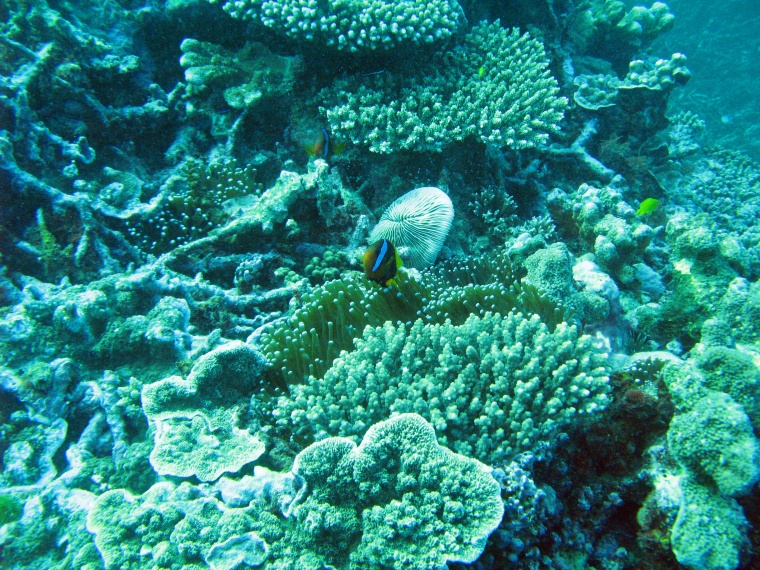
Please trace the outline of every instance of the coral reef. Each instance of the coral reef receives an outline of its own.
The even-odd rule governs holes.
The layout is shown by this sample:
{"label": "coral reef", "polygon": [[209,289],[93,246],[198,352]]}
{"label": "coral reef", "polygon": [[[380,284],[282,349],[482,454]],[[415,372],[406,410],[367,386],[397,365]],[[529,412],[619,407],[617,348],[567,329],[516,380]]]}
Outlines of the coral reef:
{"label": "coral reef", "polygon": [[[699,116],[713,104],[691,89],[696,50],[661,41],[686,6],[634,5],[615,0],[529,1],[173,0],[166,2],[11,0],[0,4],[0,565],[4,568],[190,568],[490,570],[552,568],[736,570],[759,567],[760,398],[760,236],[757,219],[760,166],[739,151],[750,144],[722,149],[711,133],[752,121],[734,107]],[[379,285],[360,272],[363,251],[380,236],[394,242],[406,263],[392,280]],[[716,66],[751,52],[726,44]],[[712,34],[726,8],[710,6]],[[693,41],[716,45],[699,30]]]}

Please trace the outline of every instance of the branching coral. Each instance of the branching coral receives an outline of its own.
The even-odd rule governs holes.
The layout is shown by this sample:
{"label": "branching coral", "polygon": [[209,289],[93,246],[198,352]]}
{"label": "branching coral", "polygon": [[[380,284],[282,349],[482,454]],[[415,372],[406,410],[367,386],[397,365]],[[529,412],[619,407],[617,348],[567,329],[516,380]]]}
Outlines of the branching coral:
{"label": "branching coral", "polygon": [[374,0],[370,2],[319,2],[315,0],[289,0],[285,1],[263,0],[228,0],[223,7],[233,17],[248,20],[256,20],[292,38],[313,41],[342,50],[354,52],[393,48],[400,45],[428,44],[444,41],[466,23],[462,9],[455,0],[437,0],[426,2],[418,0],[403,0],[392,2],[385,0]]}
{"label": "branching coral", "polygon": [[320,439],[330,435],[357,437],[372,423],[396,413],[416,412],[435,425],[441,444],[491,465],[504,464],[520,452],[534,449],[538,441],[551,441],[556,432],[578,415],[599,410],[606,406],[608,386],[603,354],[594,349],[592,338],[580,335],[576,327],[561,323],[552,331],[538,317],[512,312],[505,316],[497,314],[472,315],[462,324],[425,325],[421,319],[410,325],[388,323],[378,327],[367,327],[355,350],[341,355],[321,380],[310,376],[306,384],[292,386],[290,395],[282,397],[275,411],[279,427],[301,440]]}
{"label": "branching coral", "polygon": [[372,152],[389,153],[404,149],[440,151],[449,143],[471,137],[484,142],[514,148],[534,147],[546,143],[550,134],[558,131],[567,100],[560,96],[557,83],[550,73],[543,45],[528,34],[520,35],[518,30],[507,31],[497,22],[489,24],[484,22],[474,27],[461,45],[448,52],[437,54],[428,63],[418,66],[411,72],[353,76],[339,80],[320,94],[321,110],[333,131],[347,137],[356,144],[367,145]]}

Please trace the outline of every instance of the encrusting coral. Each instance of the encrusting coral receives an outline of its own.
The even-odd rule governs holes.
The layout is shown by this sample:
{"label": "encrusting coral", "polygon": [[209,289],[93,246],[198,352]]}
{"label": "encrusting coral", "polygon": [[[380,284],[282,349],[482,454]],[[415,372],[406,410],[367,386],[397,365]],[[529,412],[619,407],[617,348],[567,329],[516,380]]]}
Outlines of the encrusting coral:
{"label": "encrusting coral", "polygon": [[[264,444],[250,430],[238,428],[240,416],[247,403],[246,394],[256,382],[264,367],[263,355],[241,341],[223,345],[200,358],[186,379],[174,376],[144,386],[142,392],[143,411],[155,428],[154,448],[149,459],[156,473],[181,477],[197,476],[201,481],[214,481],[224,472],[236,472],[244,465],[256,460],[264,451]],[[242,377],[248,378],[249,388],[236,382]]]}

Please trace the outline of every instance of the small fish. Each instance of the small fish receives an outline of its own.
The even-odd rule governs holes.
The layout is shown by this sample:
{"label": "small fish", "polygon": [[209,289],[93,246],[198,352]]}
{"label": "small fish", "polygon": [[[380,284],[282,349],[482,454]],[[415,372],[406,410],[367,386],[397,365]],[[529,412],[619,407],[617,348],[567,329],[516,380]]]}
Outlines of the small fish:
{"label": "small fish", "polygon": [[403,265],[396,249],[391,242],[385,239],[381,239],[369,246],[364,254],[363,263],[365,274],[368,279],[384,286],[394,284],[398,269]]}
{"label": "small fish", "polygon": [[634,214],[641,216],[652,212],[660,205],[660,200],[650,197],[642,201],[638,209]]}
{"label": "small fish", "polygon": [[484,66],[480,66],[478,70],[478,77],[482,79],[483,78],[485,74],[485,70]]}
{"label": "small fish", "polygon": [[345,144],[341,143],[336,143],[326,129],[322,128],[315,138],[314,142],[303,147],[306,152],[310,157],[317,158],[326,159],[330,156],[341,153],[345,148]]}
{"label": "small fish", "polygon": [[326,159],[330,152],[330,136],[326,129],[322,128],[312,144],[305,149],[308,154],[312,157]]}

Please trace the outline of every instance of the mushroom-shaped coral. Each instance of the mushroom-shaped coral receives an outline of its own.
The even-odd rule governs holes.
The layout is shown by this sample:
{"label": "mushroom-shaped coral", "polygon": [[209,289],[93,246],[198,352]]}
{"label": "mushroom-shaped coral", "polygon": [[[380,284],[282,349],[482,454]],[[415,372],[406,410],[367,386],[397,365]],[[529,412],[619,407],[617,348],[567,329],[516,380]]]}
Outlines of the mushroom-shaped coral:
{"label": "mushroom-shaped coral", "polygon": [[371,243],[381,239],[387,239],[395,245],[405,263],[413,268],[422,269],[433,264],[450,229],[454,214],[453,205],[447,194],[435,187],[422,187],[408,192],[393,202],[382,215],[379,222],[372,232],[369,241]]}

